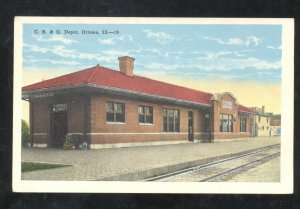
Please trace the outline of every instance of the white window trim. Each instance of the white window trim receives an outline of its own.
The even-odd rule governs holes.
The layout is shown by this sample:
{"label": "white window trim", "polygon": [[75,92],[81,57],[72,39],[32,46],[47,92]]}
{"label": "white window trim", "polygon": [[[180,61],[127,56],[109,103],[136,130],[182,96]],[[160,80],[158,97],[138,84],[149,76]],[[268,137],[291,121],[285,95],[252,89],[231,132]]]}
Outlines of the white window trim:
{"label": "white window trim", "polygon": [[113,125],[126,125],[126,123],[122,122],[106,122],[106,124]]}
{"label": "white window trim", "polygon": [[147,125],[145,126],[149,125],[150,126],[155,124],[151,123],[139,123],[139,125]]}

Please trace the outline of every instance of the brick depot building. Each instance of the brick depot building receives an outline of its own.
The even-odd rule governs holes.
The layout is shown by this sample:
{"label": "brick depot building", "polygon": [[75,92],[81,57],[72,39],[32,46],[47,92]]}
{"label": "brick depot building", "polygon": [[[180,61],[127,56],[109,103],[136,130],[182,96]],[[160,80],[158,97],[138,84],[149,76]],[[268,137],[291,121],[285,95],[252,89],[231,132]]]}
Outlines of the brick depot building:
{"label": "brick depot building", "polygon": [[80,144],[86,142],[91,149],[106,147],[116,147],[155,144],[161,144],[191,142],[213,142],[219,140],[242,138],[251,136],[254,128],[253,116],[257,112],[237,103],[237,99],[230,93],[212,94],[166,83],[135,75],[133,73],[134,58],[126,56],[119,58],[120,71],[111,70],[98,65],[91,68],[29,85],[22,88],[22,99],[28,101],[30,105],[30,124],[31,146],[38,147],[62,147],[68,134]]}

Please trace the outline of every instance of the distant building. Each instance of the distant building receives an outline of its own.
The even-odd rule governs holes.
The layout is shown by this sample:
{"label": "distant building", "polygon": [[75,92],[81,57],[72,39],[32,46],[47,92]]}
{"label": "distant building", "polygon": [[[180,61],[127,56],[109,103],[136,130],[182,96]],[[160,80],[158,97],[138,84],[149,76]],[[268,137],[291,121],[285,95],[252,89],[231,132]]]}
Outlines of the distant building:
{"label": "distant building", "polygon": [[271,136],[280,136],[281,134],[281,115],[272,115],[270,124],[271,130]]}
{"label": "distant building", "polygon": [[81,145],[85,144],[92,149],[107,147],[114,147],[191,142],[197,141],[213,142],[219,140],[242,138],[252,136],[254,124],[253,116],[257,112],[240,104],[231,93],[212,94],[162,82],[133,74],[134,58],[126,56],[119,58],[120,71],[112,70],[98,65],[94,67],[40,82],[22,88],[22,98],[30,103],[30,119],[31,141],[32,146],[41,147],[61,147],[66,140],[66,135],[70,136],[75,141]]}
{"label": "distant building", "polygon": [[[279,130],[280,133],[280,128],[278,129],[277,126],[272,125],[272,120],[273,122],[273,124],[278,124],[274,118],[274,117],[273,113],[265,111],[265,106],[260,107],[262,108],[256,107],[252,107],[251,109],[255,110],[257,113],[254,117],[255,122],[256,130],[255,136],[269,136],[278,135],[278,131]],[[276,131],[276,135],[275,133]]]}

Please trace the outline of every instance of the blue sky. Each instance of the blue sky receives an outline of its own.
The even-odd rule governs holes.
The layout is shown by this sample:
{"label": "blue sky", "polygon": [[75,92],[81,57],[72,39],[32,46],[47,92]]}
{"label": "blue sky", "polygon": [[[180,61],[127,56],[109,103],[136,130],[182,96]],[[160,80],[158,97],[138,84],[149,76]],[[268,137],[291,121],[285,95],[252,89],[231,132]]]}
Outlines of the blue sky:
{"label": "blue sky", "polygon": [[[24,73],[33,69],[46,70],[56,70],[64,69],[70,72],[81,70],[98,64],[118,71],[118,61],[117,57],[127,55],[135,58],[134,74],[150,77],[157,76],[175,76],[188,79],[205,80],[225,80],[275,83],[280,85],[281,79],[281,25],[156,25],[147,25],[125,24],[112,25],[46,24],[41,25],[35,24],[25,24],[23,30],[23,67]],[[83,34],[81,30],[90,31],[98,31],[99,34]],[[78,34],[64,34],[65,30],[78,32]],[[114,33],[102,34],[103,30]],[[49,34],[52,29],[53,34]]]}

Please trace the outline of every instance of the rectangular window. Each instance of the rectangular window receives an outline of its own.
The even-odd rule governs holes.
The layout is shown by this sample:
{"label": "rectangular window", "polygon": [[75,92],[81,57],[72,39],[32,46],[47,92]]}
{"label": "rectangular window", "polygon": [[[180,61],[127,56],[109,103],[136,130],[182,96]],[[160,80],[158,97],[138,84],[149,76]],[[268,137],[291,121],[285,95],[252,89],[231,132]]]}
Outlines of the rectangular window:
{"label": "rectangular window", "polygon": [[107,102],[106,107],[106,121],[109,122],[125,122],[125,105],[123,103]]}
{"label": "rectangular window", "polygon": [[233,126],[232,115],[224,114],[220,114],[220,132],[232,132],[233,130]]}
{"label": "rectangular window", "polygon": [[139,123],[144,123],[153,124],[153,108],[149,106],[139,106],[138,110],[139,112]]}
{"label": "rectangular window", "polygon": [[223,106],[221,107],[225,108],[232,109],[232,102],[230,101],[223,101]]}
{"label": "rectangular window", "polygon": [[179,110],[175,109],[164,109],[163,112],[163,128],[164,132],[180,132],[180,114]]}
{"label": "rectangular window", "polygon": [[62,112],[67,110],[67,104],[53,104],[52,107],[52,111],[55,112]]}
{"label": "rectangular window", "polygon": [[240,132],[246,132],[246,118],[240,118]]}

